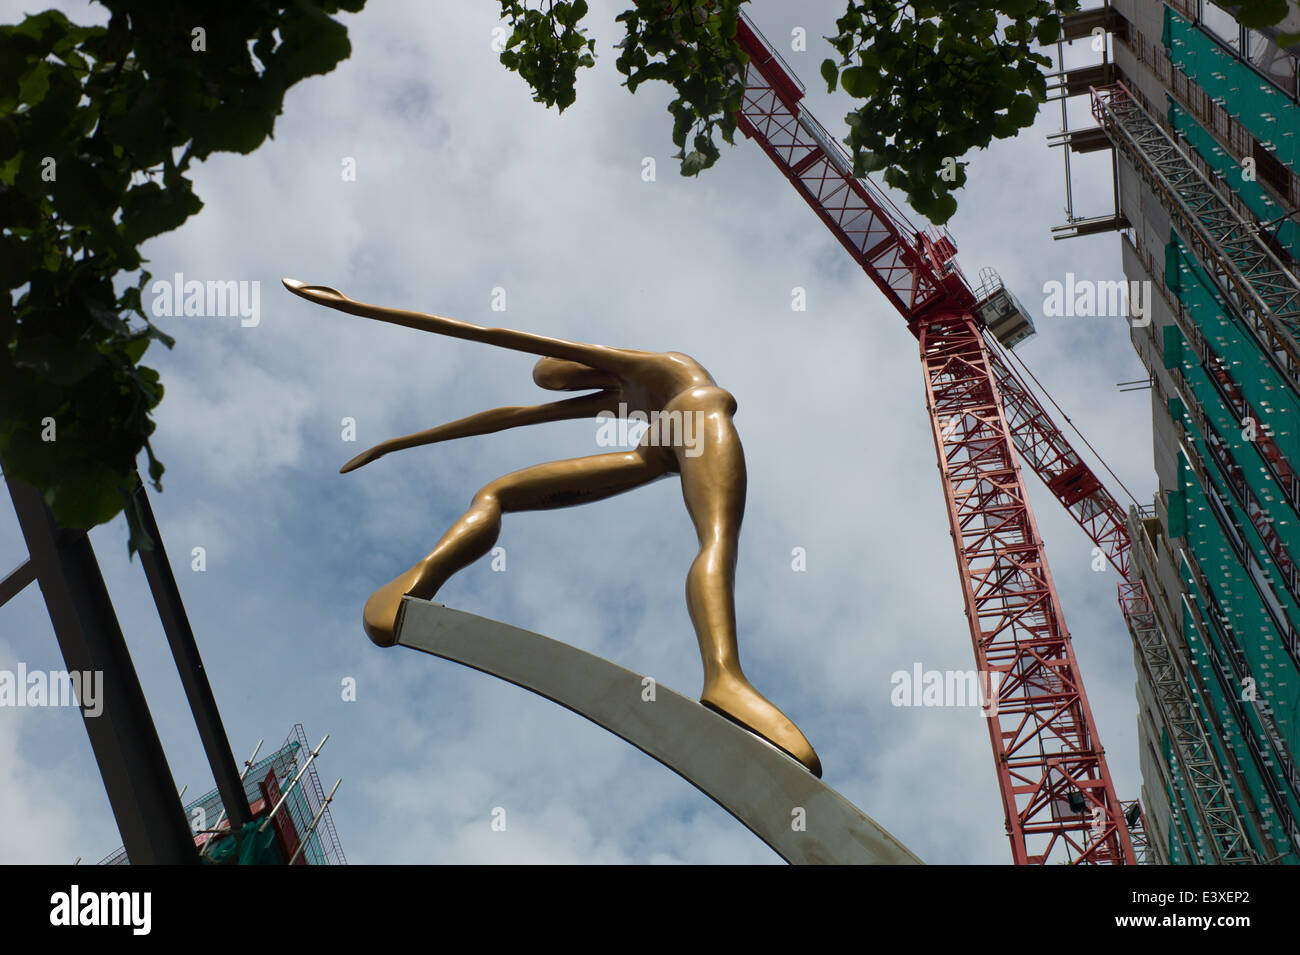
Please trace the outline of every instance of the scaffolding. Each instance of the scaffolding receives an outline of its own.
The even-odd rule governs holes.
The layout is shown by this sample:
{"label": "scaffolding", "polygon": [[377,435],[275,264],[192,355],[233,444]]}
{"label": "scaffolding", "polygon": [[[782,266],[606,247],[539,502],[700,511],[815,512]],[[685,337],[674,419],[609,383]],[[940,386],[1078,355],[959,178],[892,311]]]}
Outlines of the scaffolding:
{"label": "scaffolding", "polygon": [[1294,335],[1300,327],[1300,282],[1267,245],[1258,226],[1247,222],[1122,82],[1092,90],[1094,114],[1118,149],[1124,153],[1170,217],[1172,225],[1204,265],[1214,283],[1295,390],[1300,391],[1300,345]]}
{"label": "scaffolding", "polygon": [[[318,865],[343,865],[347,864],[315,766],[312,761],[296,787],[289,791],[280,812],[285,814],[302,846],[295,864]],[[276,752],[249,766],[243,775],[244,791],[255,818],[264,818],[274,807],[268,804],[267,795],[284,791],[289,783],[302,769],[304,760],[311,752],[302,724],[295,724],[283,744]],[[219,790],[214,789],[185,805],[185,814],[196,831],[195,843],[204,857],[210,854],[213,844],[229,836],[230,829]],[[125,848],[118,848],[98,863],[102,865],[126,865],[130,862]]]}
{"label": "scaffolding", "polygon": [[1176,754],[1177,768],[1181,770],[1191,795],[1196,821],[1207,838],[1201,843],[1209,848],[1211,857],[1200,861],[1211,864],[1257,864],[1246,828],[1220,770],[1205,725],[1189,694],[1187,680],[1175,655],[1171,652],[1159,625],[1144,583],[1138,579],[1120,585],[1119,603],[1148,677],[1164,725]]}

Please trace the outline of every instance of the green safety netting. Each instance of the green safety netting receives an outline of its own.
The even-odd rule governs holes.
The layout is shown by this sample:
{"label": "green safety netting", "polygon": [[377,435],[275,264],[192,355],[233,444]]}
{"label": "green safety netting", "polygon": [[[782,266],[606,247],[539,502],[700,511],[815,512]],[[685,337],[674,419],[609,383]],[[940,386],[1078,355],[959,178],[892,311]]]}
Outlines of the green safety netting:
{"label": "green safety netting", "polygon": [[258,832],[262,820],[254,820],[243,827],[238,840],[231,836],[226,837],[203,859],[206,863],[216,865],[230,864],[237,855],[237,865],[283,865],[286,861],[278,846],[273,826],[268,826],[264,831]]}
{"label": "green safety netting", "polygon": [[[1246,400],[1260,420],[1260,425],[1268,424],[1274,441],[1288,461],[1300,461],[1300,401],[1293,390],[1262,353],[1245,326],[1225,309],[1209,276],[1172,231],[1166,249],[1165,284],[1179,299],[1191,320],[1199,326],[1211,350],[1228,368]],[[1180,335],[1177,342],[1165,341],[1166,357],[1176,364],[1181,358],[1181,353],[1173,350],[1182,342]]]}
{"label": "green safety netting", "polygon": [[[1188,598],[1204,616],[1212,613],[1185,559],[1194,555],[1237,646],[1219,646],[1213,627],[1206,633],[1214,648],[1202,646],[1200,635],[1183,608],[1182,633],[1209,697],[1193,699],[1198,708],[1213,710],[1227,736],[1228,749],[1242,750],[1246,745],[1242,730],[1261,741],[1267,734],[1253,706],[1243,706],[1244,726],[1224,693],[1237,694],[1237,687],[1224,689],[1211,659],[1241,653],[1249,672],[1258,676],[1261,697],[1271,706],[1286,752],[1300,752],[1300,729],[1293,716],[1300,711],[1300,677],[1260,601],[1236,597],[1253,594],[1255,584],[1214,517],[1206,492],[1181,454],[1178,486],[1168,490],[1168,520],[1170,536],[1185,536],[1187,548],[1180,568]],[[1164,279],[1208,344],[1225,363],[1238,387],[1274,428],[1277,443],[1290,460],[1296,460],[1298,407],[1296,397],[1229,310],[1225,309],[1203,269],[1172,231],[1166,250]],[[1197,403],[1205,422],[1174,399],[1168,404],[1171,417],[1182,427],[1185,441],[1203,460],[1212,457],[1200,428],[1207,424],[1241,467],[1241,474],[1254,496],[1268,507],[1274,532],[1293,555],[1300,552],[1300,532],[1296,515],[1279,496],[1256,443],[1249,439],[1194,351],[1188,348],[1177,326],[1168,326],[1161,345],[1165,367],[1179,369],[1189,397]],[[1257,531],[1216,470],[1205,473],[1262,567],[1276,571]],[[1273,798],[1252,761],[1241,764],[1245,786],[1258,804],[1268,806]],[[1270,766],[1274,785],[1293,816],[1300,812],[1280,767]],[[1285,617],[1300,619],[1296,604],[1283,588],[1273,594]],[[1288,846],[1286,831],[1271,811],[1267,829],[1277,846]],[[1285,861],[1297,862],[1294,845]],[[1219,751],[1220,739],[1211,742]]]}
{"label": "green safety netting", "polygon": [[[1236,713],[1228,706],[1221,680],[1212,661],[1213,655],[1224,661],[1229,653],[1242,652],[1250,672],[1259,676],[1259,692],[1274,709],[1287,752],[1296,752],[1300,737],[1297,726],[1285,715],[1297,709],[1296,674],[1286,652],[1275,653],[1277,639],[1259,602],[1233,599],[1233,595],[1251,592],[1252,582],[1214,519],[1208,501],[1189,464],[1180,453],[1179,488],[1169,492],[1170,534],[1174,534],[1175,510],[1182,512],[1182,526],[1188,549],[1204,573],[1238,645],[1234,648],[1219,645],[1213,627],[1206,631],[1215,648],[1205,647],[1186,607],[1182,614],[1183,636],[1193,662],[1208,693],[1208,699],[1190,695],[1197,708],[1214,710],[1215,718],[1206,725],[1219,725],[1227,735],[1228,748],[1242,752],[1247,746]],[[1206,620],[1211,612],[1187,561],[1189,555],[1184,550],[1179,567],[1188,598]],[[1259,805],[1271,805],[1272,798],[1252,761],[1246,759],[1239,764],[1246,787]],[[1300,806],[1291,795],[1281,768],[1273,766],[1275,788],[1281,792],[1291,814],[1300,814]],[[1242,707],[1249,732],[1257,739],[1265,739],[1265,730],[1253,706]],[[1206,451],[1193,419],[1185,414],[1179,423],[1203,456]],[[1288,836],[1272,812],[1273,820],[1268,829],[1277,846],[1288,846]],[[1211,744],[1219,751],[1221,741],[1212,738]],[[1195,373],[1189,364],[1184,366],[1184,374]],[[1243,515],[1238,522],[1249,526]]]}
{"label": "green safety netting", "polygon": [[1162,40],[1171,61],[1211,97],[1228,103],[1231,114],[1264,145],[1274,149],[1276,158],[1294,170],[1300,167],[1300,107],[1278,88],[1260,76],[1183,17],[1166,5]]}
{"label": "green safety netting", "polygon": [[[1193,693],[1191,699],[1197,708],[1213,710],[1226,736],[1221,740],[1212,732],[1209,739],[1219,765],[1228,765],[1227,751],[1242,753],[1249,751],[1238,721],[1224,694],[1224,688],[1214,672],[1210,654],[1215,653],[1222,659],[1229,649],[1219,646],[1213,628],[1207,628],[1208,638],[1217,644],[1214,648],[1203,646],[1197,628],[1185,610],[1182,621],[1185,641],[1195,665],[1200,672],[1209,699]],[[1271,806],[1272,799],[1252,759],[1241,759],[1236,762],[1247,789],[1257,806]],[[1266,826],[1274,844],[1291,855],[1287,862],[1294,862],[1296,847],[1291,846],[1286,830],[1277,817],[1276,811],[1268,811]],[[1179,569],[1189,597],[1205,615],[1206,609],[1190,567],[1184,558]],[[1259,826],[1246,809],[1235,787],[1230,787],[1256,852],[1260,849]],[[1263,730],[1254,714],[1254,707],[1243,707],[1251,734],[1258,739],[1263,738]],[[1298,809],[1284,784],[1281,788],[1284,799],[1290,803],[1289,810],[1294,814]],[[1199,526],[1210,535],[1214,534],[1207,523]],[[1275,766],[1273,772],[1278,781],[1284,777]]]}
{"label": "green safety netting", "polygon": [[[1238,194],[1249,209],[1263,222],[1273,222],[1289,210],[1273,200],[1259,182],[1246,179],[1243,169],[1187,111],[1178,106],[1171,96],[1169,102],[1168,119],[1171,125],[1186,136],[1189,144],[1215,169],[1222,174],[1226,183]],[[1292,220],[1285,220],[1272,226],[1269,231],[1295,258],[1300,258],[1300,226]]]}

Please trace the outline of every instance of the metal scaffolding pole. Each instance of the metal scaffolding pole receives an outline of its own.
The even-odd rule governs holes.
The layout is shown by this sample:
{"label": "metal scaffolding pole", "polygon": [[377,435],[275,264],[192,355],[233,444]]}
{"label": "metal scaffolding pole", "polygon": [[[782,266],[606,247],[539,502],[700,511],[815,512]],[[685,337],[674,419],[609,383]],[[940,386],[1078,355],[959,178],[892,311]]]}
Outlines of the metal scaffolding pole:
{"label": "metal scaffolding pole", "polygon": [[153,549],[140,551],[141,561],[201,739],[228,817],[236,831],[254,819],[204,667],[144,485],[140,481],[134,494],[144,529],[153,542]]}
{"label": "metal scaffolding pole", "polygon": [[1208,734],[1189,692],[1187,679],[1165,640],[1143,581],[1139,578],[1120,587],[1120,605],[1153,690],[1153,694],[1192,797],[1192,807],[1213,858],[1201,860],[1208,864],[1254,864],[1258,862],[1244,824],[1221,773]]}
{"label": "metal scaffolding pole", "polygon": [[8,478],[7,483],[29,554],[34,578],[40,587],[68,672],[102,674],[102,711],[95,716],[82,709],[84,722],[128,857],[133,864],[198,864],[198,856],[176,787],[87,533],[58,526],[38,490],[22,482]]}
{"label": "metal scaffolding pole", "polygon": [[1126,156],[1168,214],[1175,229],[1201,261],[1217,287],[1292,386],[1300,389],[1300,281],[1266,245],[1258,226],[1245,221],[1178,144],[1121,82],[1112,86],[1092,90],[1094,114],[1114,144]]}

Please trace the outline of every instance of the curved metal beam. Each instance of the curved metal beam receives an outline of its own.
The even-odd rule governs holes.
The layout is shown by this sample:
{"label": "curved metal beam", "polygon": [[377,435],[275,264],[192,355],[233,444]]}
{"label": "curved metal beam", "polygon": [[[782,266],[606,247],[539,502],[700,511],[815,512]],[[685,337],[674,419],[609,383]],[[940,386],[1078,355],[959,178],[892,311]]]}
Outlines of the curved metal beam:
{"label": "curved metal beam", "polygon": [[396,627],[397,643],[474,668],[529,690],[582,715],[650,755],[704,792],[791,864],[920,864],[920,860],[874,821],[780,750],[689,698],[657,684],[651,701],[643,698],[648,678],[567,644],[513,626],[408,596],[403,601]]}

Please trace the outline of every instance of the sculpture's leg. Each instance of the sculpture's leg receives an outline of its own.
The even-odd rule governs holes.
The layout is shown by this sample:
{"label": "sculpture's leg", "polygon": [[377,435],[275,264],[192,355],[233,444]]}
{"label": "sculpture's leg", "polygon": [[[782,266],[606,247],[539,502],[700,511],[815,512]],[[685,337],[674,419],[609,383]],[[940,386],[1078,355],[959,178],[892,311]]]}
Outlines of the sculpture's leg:
{"label": "sculpture's leg", "polygon": [[468,510],[447,531],[432,551],[409,571],[377,591],[368,599],[363,615],[364,629],[376,645],[392,646],[397,612],[404,594],[429,600],[452,575],[492,550],[500,531],[502,513],[558,508],[607,498],[666,476],[673,468],[672,458],[656,448],[640,449],[553,462],[514,471],[488,484],[475,495]]}
{"label": "sculpture's leg", "polygon": [[820,760],[806,738],[784,714],[753,687],[744,674],[739,663],[734,592],[735,571],[746,490],[746,473],[741,443],[728,415],[716,410],[704,415],[704,453],[696,457],[678,454],[684,497],[701,545],[686,579],[687,606],[697,634],[704,665],[704,685],[701,702],[768,740],[805,765],[816,777],[821,775]]}

